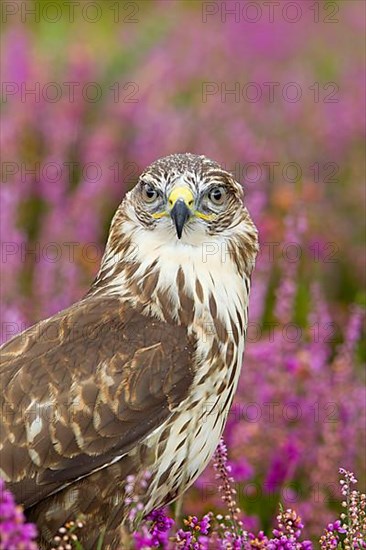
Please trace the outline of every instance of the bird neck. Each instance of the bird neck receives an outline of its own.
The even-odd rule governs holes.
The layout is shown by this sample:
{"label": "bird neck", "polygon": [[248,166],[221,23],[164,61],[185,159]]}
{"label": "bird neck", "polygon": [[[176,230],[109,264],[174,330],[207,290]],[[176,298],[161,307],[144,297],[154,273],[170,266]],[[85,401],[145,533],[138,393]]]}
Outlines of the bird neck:
{"label": "bird neck", "polygon": [[212,322],[213,317],[221,318],[223,326],[229,326],[233,318],[237,318],[237,311],[242,312],[246,310],[249,297],[250,277],[258,247],[256,229],[245,220],[237,226],[234,234],[227,236],[223,235],[207,236],[202,243],[193,245],[174,239],[167,239],[156,231],[150,231],[134,225],[130,220],[124,220],[119,226],[113,223],[114,228],[119,227],[118,232],[111,231],[100,270],[89,294],[96,295],[116,295],[146,309],[146,313],[154,315],[169,322],[180,324],[188,324],[194,321],[208,323]]}

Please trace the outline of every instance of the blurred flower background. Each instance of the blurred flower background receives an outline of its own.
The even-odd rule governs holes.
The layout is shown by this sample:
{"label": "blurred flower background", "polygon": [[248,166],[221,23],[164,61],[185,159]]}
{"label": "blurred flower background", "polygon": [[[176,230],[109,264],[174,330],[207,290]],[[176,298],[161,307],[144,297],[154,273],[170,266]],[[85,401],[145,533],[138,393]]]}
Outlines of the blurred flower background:
{"label": "blurred flower background", "polygon": [[[175,152],[194,152],[212,157],[234,173],[244,186],[247,205],[260,231],[261,251],[254,277],[246,358],[238,392],[224,433],[237,485],[237,500],[243,510],[246,529],[269,529],[278,511],[278,503],[295,508],[302,517],[307,537],[317,537],[339,510],[338,467],[354,470],[361,488],[365,485],[365,347],[362,343],[364,264],[363,234],[364,214],[364,37],[365,3],[355,0],[336,2],[213,2],[164,0],[147,2],[32,2],[3,2],[1,139],[2,159],[1,214],[2,263],[1,306],[1,341],[81,298],[97,272],[112,214],[127,190],[136,183],[139,172],[154,159]],[[183,511],[200,515],[221,505],[212,467],[185,496]]]}

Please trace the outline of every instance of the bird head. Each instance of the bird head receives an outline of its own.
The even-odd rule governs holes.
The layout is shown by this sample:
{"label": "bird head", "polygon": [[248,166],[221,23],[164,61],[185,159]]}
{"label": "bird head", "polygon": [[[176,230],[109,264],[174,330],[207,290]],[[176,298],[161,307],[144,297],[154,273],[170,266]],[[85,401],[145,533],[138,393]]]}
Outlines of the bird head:
{"label": "bird head", "polygon": [[243,205],[243,191],[241,185],[236,181],[231,173],[225,170],[217,163],[202,155],[184,154],[175,154],[158,160],[152,164],[142,173],[136,186],[129,194],[129,201],[135,212],[136,218],[148,231],[165,232],[167,237],[180,240],[185,243],[194,245],[197,240],[197,233],[204,238],[211,235],[223,232],[249,216]]}
{"label": "bird head", "polygon": [[152,251],[164,248],[164,252],[170,250],[174,255],[195,253],[193,250],[210,244],[221,248],[223,244],[236,254],[238,263],[242,259],[253,265],[258,246],[257,239],[257,231],[243,202],[243,190],[232,174],[213,161],[204,156],[185,153],[170,155],[153,163],[144,170],[135,186],[125,197],[112,223],[109,245],[120,249],[121,238],[132,242],[139,248],[141,257],[146,253],[151,258]]}

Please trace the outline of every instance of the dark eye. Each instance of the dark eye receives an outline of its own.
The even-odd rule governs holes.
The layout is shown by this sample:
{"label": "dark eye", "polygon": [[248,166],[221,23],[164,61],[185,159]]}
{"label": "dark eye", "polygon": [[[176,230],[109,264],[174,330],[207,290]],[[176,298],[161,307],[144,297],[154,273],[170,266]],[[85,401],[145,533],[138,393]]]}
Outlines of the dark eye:
{"label": "dark eye", "polygon": [[216,205],[221,205],[224,203],[226,195],[226,191],[221,187],[217,186],[218,187],[214,187],[209,191],[208,196],[212,203]]}
{"label": "dark eye", "polygon": [[145,202],[150,203],[154,202],[158,197],[158,193],[151,184],[147,183],[143,185],[142,190],[142,196]]}

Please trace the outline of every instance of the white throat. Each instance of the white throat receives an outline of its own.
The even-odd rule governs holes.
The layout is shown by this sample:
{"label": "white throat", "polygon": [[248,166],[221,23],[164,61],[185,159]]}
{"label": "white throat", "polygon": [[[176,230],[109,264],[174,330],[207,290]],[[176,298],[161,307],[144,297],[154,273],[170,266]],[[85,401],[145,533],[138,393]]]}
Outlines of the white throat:
{"label": "white throat", "polygon": [[[229,251],[227,235],[223,234],[211,236],[195,233],[195,243],[191,245],[193,235],[189,235],[190,244],[183,235],[182,240],[177,239],[169,223],[165,230],[148,230],[133,223],[133,221],[123,220],[123,234],[131,236],[131,242],[127,252],[122,252],[119,258],[115,255],[107,255],[102,262],[108,273],[114,272],[114,276],[110,278],[113,282],[108,292],[136,301],[140,299],[148,304],[149,312],[160,318],[164,318],[162,311],[163,302],[168,303],[173,321],[179,322],[181,309],[194,307],[194,321],[200,325],[212,323],[212,310],[215,306],[216,314],[229,332],[233,322],[237,325],[247,325],[247,306],[249,298],[249,275],[238,272],[238,267]],[[138,282],[141,286],[140,292],[131,292],[131,277],[124,269],[118,269],[120,263],[139,267],[134,271],[132,279]],[[214,295],[216,306],[209,301]],[[144,295],[144,286],[148,288],[148,295]],[[238,311],[242,316],[242,323],[238,319]]]}

